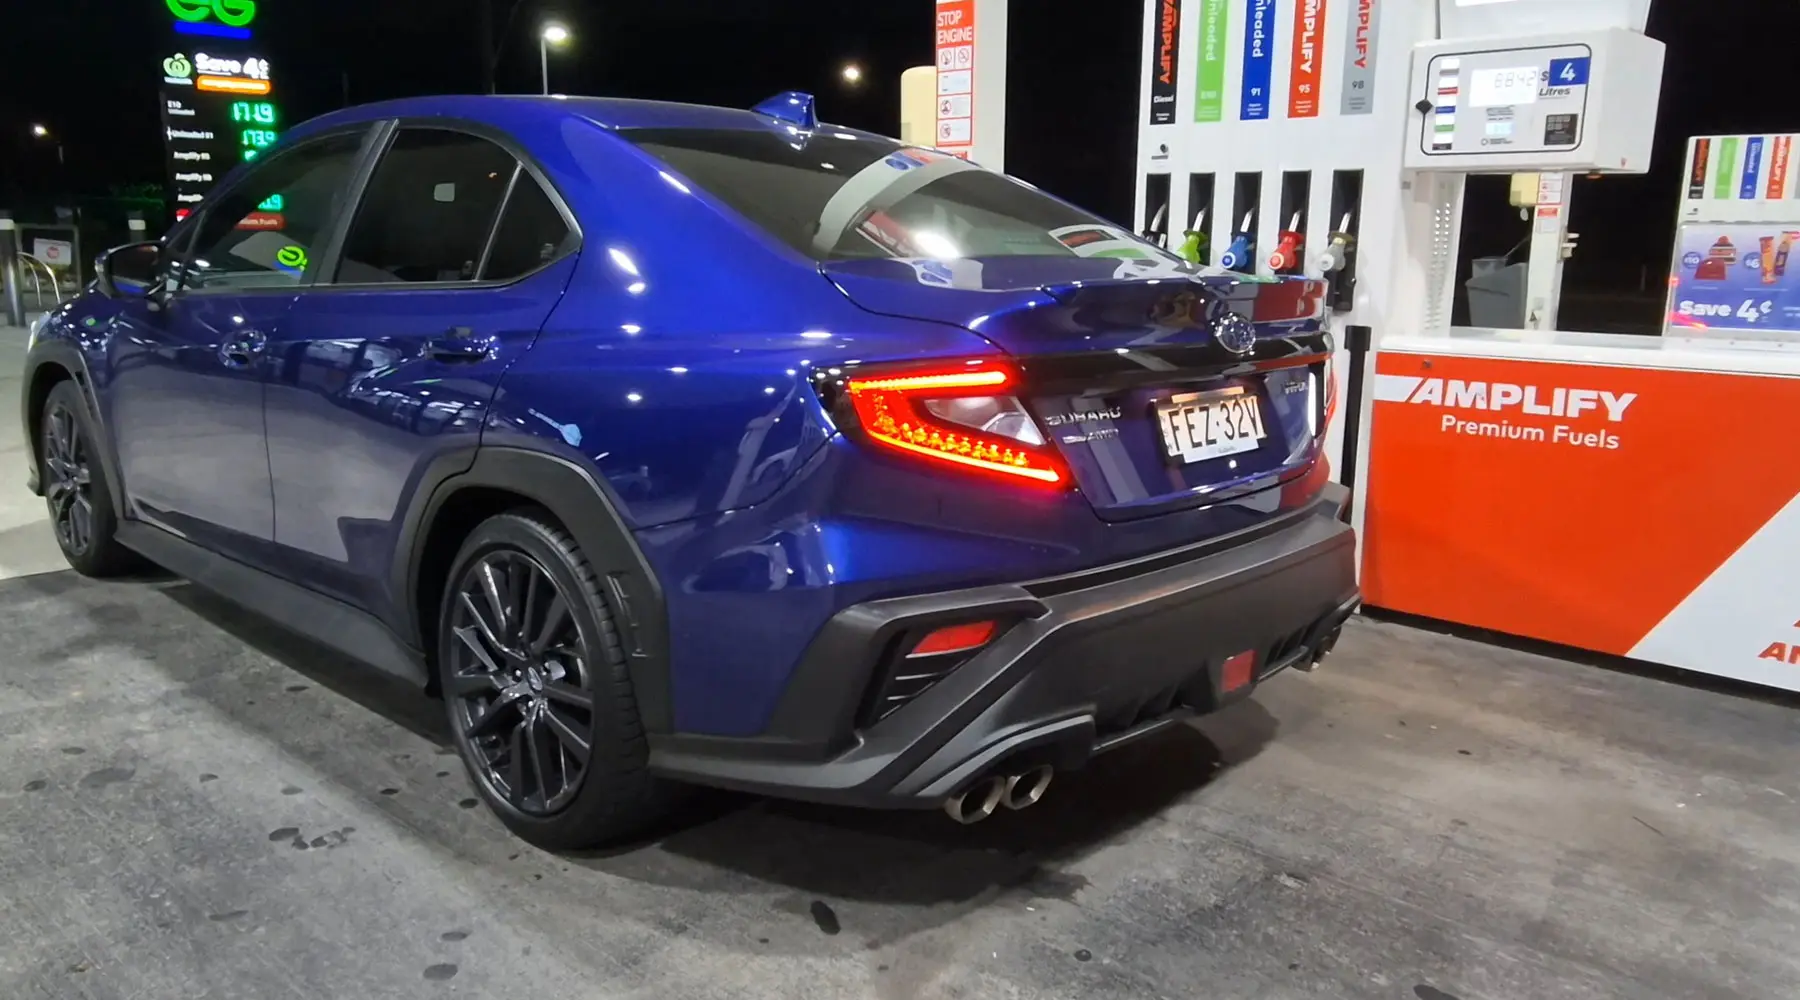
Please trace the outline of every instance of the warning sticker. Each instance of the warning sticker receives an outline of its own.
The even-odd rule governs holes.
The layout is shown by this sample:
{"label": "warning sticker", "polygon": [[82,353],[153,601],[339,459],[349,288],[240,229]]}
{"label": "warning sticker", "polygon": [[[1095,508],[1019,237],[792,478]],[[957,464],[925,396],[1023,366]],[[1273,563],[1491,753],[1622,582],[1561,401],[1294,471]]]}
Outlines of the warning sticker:
{"label": "warning sticker", "polygon": [[937,146],[966,156],[973,141],[973,101],[975,60],[975,6],[973,0],[936,0],[936,62],[938,74],[935,138]]}

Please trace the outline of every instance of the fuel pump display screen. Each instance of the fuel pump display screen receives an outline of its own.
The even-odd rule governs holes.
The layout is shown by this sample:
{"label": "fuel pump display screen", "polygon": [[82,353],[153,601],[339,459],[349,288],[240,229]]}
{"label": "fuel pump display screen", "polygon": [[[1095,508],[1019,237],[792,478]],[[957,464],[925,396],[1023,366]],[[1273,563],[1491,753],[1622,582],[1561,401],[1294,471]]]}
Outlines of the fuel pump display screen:
{"label": "fuel pump display screen", "polygon": [[1469,90],[1471,107],[1487,107],[1533,103],[1537,100],[1542,69],[1538,65],[1515,68],[1471,70]]}
{"label": "fuel pump display screen", "polygon": [[1581,43],[1538,47],[1458,52],[1431,57],[1424,78],[1430,110],[1425,113],[1419,151],[1427,157],[1459,157],[1506,154],[1527,156],[1577,150],[1583,141],[1593,60],[1592,47]]}
{"label": "fuel pump display screen", "polygon": [[1450,38],[1413,47],[1405,161],[1406,169],[1471,173],[1570,172],[1640,173],[1648,169],[1662,91],[1654,84],[1664,76],[1665,43],[1623,27],[1568,30],[1516,37]]}

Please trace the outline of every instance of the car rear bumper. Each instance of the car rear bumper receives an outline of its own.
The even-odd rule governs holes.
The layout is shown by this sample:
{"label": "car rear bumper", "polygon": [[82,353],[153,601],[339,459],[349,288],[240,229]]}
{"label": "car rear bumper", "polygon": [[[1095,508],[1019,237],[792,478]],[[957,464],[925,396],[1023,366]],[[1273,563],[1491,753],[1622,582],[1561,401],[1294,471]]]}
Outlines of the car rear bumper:
{"label": "car rear bumper", "polygon": [[[651,769],[664,777],[791,798],[876,807],[933,807],[983,778],[1043,764],[1076,768],[1094,755],[1247,696],[1260,681],[1290,666],[1311,664],[1330,644],[1358,603],[1353,530],[1342,519],[1348,491],[1332,484],[1315,504],[1252,530],[1147,558],[1058,578],[870,602],[845,609],[823,627],[797,668],[766,735],[748,739],[680,735],[652,737]],[[890,700],[896,681],[919,672],[904,656],[919,636],[941,626],[997,618],[1009,626],[990,643],[896,708]],[[1247,683],[1226,683],[1226,661],[1248,651],[1256,657]]]}

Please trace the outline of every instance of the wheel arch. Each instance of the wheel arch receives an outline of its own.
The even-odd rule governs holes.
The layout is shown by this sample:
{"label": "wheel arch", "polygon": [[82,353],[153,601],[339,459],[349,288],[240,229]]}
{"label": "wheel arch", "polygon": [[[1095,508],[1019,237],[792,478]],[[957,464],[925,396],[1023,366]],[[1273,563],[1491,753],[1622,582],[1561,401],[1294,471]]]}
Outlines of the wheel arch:
{"label": "wheel arch", "polygon": [[404,595],[417,647],[432,657],[445,578],[464,537],[488,516],[525,505],[543,508],[572,535],[595,570],[625,650],[627,665],[646,732],[661,734],[673,731],[673,711],[669,677],[666,609],[660,582],[607,494],[591,472],[570,461],[538,451],[502,446],[481,446],[465,470],[442,477],[403,525],[400,551],[406,555],[396,568],[393,593]]}
{"label": "wheel arch", "polygon": [[105,466],[107,490],[115,511],[123,518],[130,515],[125,501],[117,456],[89,374],[86,358],[74,344],[60,339],[43,339],[33,345],[26,358],[21,383],[21,415],[29,456],[26,485],[34,494],[42,495],[41,448],[42,412],[50,394],[56,385],[66,381],[75,383],[84,395],[93,432]]}

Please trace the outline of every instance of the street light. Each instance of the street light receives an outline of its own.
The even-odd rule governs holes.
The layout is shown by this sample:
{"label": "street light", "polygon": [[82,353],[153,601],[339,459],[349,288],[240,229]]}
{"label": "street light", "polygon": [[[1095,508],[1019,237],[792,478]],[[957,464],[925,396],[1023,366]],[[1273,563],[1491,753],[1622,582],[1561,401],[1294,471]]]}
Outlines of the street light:
{"label": "street light", "polygon": [[[40,123],[33,123],[30,128],[33,137],[41,140],[52,139],[51,133],[48,127]],[[55,145],[59,168],[65,164],[63,145],[60,140],[56,140]]]}
{"label": "street light", "polygon": [[863,72],[860,66],[852,63],[844,66],[841,72],[842,79],[848,84],[854,86],[860,83],[863,77]]}
{"label": "street light", "polygon": [[543,25],[540,34],[540,56],[542,91],[545,96],[549,94],[547,50],[550,45],[562,46],[570,39],[570,32],[564,25],[554,22],[549,22]]}

